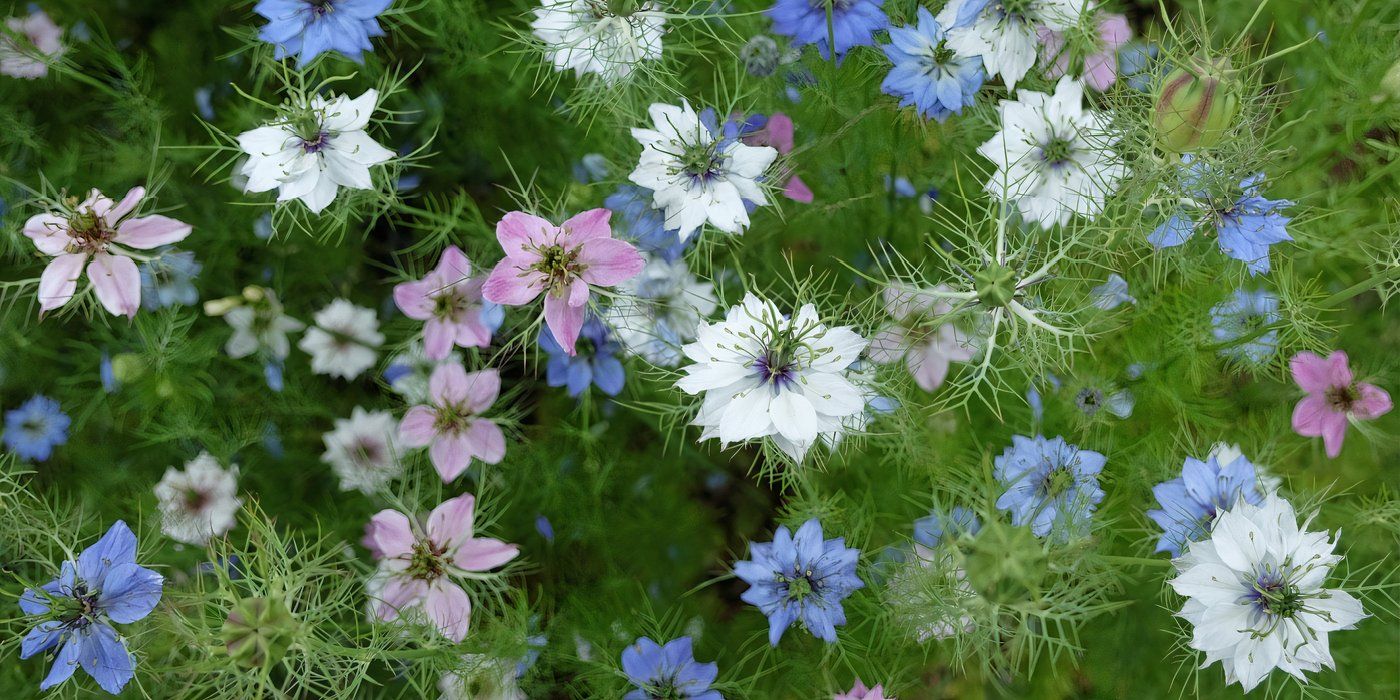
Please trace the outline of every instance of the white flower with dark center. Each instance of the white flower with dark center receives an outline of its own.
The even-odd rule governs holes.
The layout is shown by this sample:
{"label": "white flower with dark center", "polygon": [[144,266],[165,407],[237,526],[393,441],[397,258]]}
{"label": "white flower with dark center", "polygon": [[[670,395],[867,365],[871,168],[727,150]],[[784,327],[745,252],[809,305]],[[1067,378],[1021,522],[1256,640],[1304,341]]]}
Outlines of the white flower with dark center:
{"label": "white flower with dark center", "polygon": [[1335,666],[1328,646],[1328,633],[1351,628],[1367,616],[1358,600],[1343,590],[1322,588],[1327,577],[1342,557],[1333,553],[1335,545],[1327,533],[1300,530],[1292,505],[1272,494],[1259,507],[1243,501],[1217,517],[1208,539],[1190,543],[1185,554],[1173,561],[1179,575],[1168,583],[1187,600],[1179,615],[1194,626],[1190,647],[1205,652],[1205,665],[1221,662],[1227,683],[1239,682],[1248,693],[1276,668],[1306,682],[1305,673]]}
{"label": "white flower with dark center", "polygon": [[402,474],[403,467],[400,461],[400,451],[397,441],[398,420],[387,411],[368,411],[355,406],[349,419],[335,419],[334,430],[323,435],[325,451],[320,458],[329,464],[339,479],[341,490],[357,490],[367,494],[378,492]]}
{"label": "white flower with dark center", "polygon": [[949,30],[947,44],[960,57],[981,57],[989,78],[1000,75],[1009,90],[1024,77],[1037,60],[1041,43],[1036,29],[1041,26],[1060,33],[1077,25],[1087,3],[1082,0],[953,0],[940,14],[940,18],[947,18],[954,28]]}
{"label": "white flower with dark center", "polygon": [[222,536],[234,526],[241,500],[237,495],[237,465],[232,465],[225,471],[209,453],[201,453],[198,457],[186,463],[183,472],[169,467],[154,490],[162,516],[162,531],[176,541],[201,546],[207,543],[211,537]]}
{"label": "white flower with dark center", "polygon": [[654,129],[632,128],[632,136],[644,146],[639,163],[629,177],[632,183],[653,191],[653,207],[665,211],[665,230],[678,229],[680,241],[685,241],[707,222],[727,233],[740,233],[750,224],[745,202],[767,206],[768,201],[759,180],[778,155],[777,149],[766,146],[748,146],[737,139],[727,138],[705,125],[686,101],[680,106],[654,103],[648,108]]}
{"label": "white flower with dark center", "polygon": [[639,275],[618,286],[623,295],[618,297],[608,311],[606,320],[628,351],[658,366],[675,367],[682,361],[681,345],[695,339],[698,324],[716,310],[717,303],[711,283],[697,278],[682,260],[668,261],[660,257],[651,257]]}
{"label": "white flower with dark center", "polygon": [[378,143],[365,132],[377,104],[378,92],[371,88],[355,99],[340,94],[330,98],[315,95],[305,109],[288,109],[288,115],[264,126],[239,134],[239,147],[250,156],[239,172],[248,179],[243,191],[253,193],[278,189],[278,202],[299,199],[314,213],[319,213],[334,200],[340,187],[363,190],[374,189],[369,168],[392,159],[395,154]]}
{"label": "white flower with dark center", "polygon": [[279,361],[285,359],[290,351],[290,343],[286,334],[303,330],[303,322],[286,315],[274,292],[266,288],[250,286],[245,288],[241,297],[232,297],[206,302],[204,308],[207,315],[222,315],[233,330],[233,334],[225,345],[225,350],[230,357],[237,359],[258,353]]}
{"label": "white flower with dark center", "polygon": [[543,0],[542,6],[534,10],[535,19],[531,23],[532,32],[544,45],[546,56],[557,71],[572,70],[580,77],[589,73],[597,74],[609,81],[629,77],[642,61],[660,59],[662,55],[662,37],[665,31],[665,16],[656,3],[649,0]]}
{"label": "white flower with dark center", "polygon": [[1096,111],[1083,109],[1083,85],[1067,76],[1060,79],[1053,94],[1021,90],[1017,100],[1003,100],[999,107],[1002,130],[978,148],[978,152],[996,165],[996,170],[986,184],[987,191],[1005,201],[1015,204],[1024,219],[1037,222],[1044,228],[1065,224],[1073,214],[1094,218],[1103,210],[1105,198],[1116,191],[1128,170],[1113,148],[1119,137],[1108,132],[1106,117]]}
{"label": "white flower with dark center", "polygon": [[373,310],[355,305],[345,299],[336,299],[314,316],[315,326],[309,328],[298,343],[298,347],[312,356],[311,367],[313,372],[352,380],[375,364],[377,357],[376,349],[384,342],[384,336],[378,330],[379,322]]}
{"label": "white flower with dark center", "polygon": [[683,368],[687,373],[676,386],[689,394],[705,394],[694,424],[704,428],[701,439],[719,438],[723,445],[768,437],[784,452],[799,462],[819,437],[847,432],[850,422],[865,411],[867,392],[853,382],[850,370],[868,342],[847,327],[830,328],[820,322],[813,304],[804,305],[793,318],[781,314],[775,305],[748,293],[740,305],[730,308],[724,321],[699,325],[696,341],[681,348],[694,363]]}

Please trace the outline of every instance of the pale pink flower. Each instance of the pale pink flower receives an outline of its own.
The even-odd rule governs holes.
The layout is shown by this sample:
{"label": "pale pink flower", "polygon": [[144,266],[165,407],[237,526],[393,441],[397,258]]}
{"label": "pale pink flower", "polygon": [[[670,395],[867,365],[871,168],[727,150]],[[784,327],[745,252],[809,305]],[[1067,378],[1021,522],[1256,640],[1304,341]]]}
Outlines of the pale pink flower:
{"label": "pale pink flower", "polygon": [[63,306],[73,297],[85,264],[90,281],[102,306],[115,315],[134,316],[140,305],[141,280],[130,249],[151,249],[183,240],[192,230],[191,225],[160,215],[125,218],[138,207],[146,192],[141,186],[130,190],[120,202],[114,203],[94,188],[85,200],[66,210],[35,215],[26,221],[23,232],[42,253],[53,257],[41,276],[38,291],[41,313]]}
{"label": "pale pink flower", "polygon": [[445,483],[459,476],[475,458],[489,464],[496,464],[503,458],[506,447],[503,433],[493,421],[480,415],[498,399],[501,378],[494,368],[468,374],[462,366],[455,364],[442,364],[434,370],[429,380],[429,399],[432,405],[419,405],[411,407],[400,422],[399,431],[401,443],[410,448],[428,446],[431,461]]}
{"label": "pale pink flower", "polygon": [[484,572],[503,565],[519,555],[519,547],[496,539],[473,537],[474,495],[465,494],[441,503],[429,515],[425,524],[414,522],[403,513],[390,509],[383,510],[372,517],[366,528],[366,542],[372,543],[371,551],[380,562],[380,572],[388,576],[374,611],[381,620],[392,621],[419,604],[425,615],[445,638],[457,643],[465,638],[469,625],[471,602],[466,592],[452,579],[470,572]]}
{"label": "pale pink flower", "polygon": [[[43,11],[36,11],[24,18],[12,17],[4,21],[9,31],[28,39],[31,46],[17,46],[13,37],[0,33],[0,74],[27,79],[37,79],[47,75],[50,62],[63,54],[65,48],[61,42],[63,30],[58,26]],[[50,60],[43,60],[34,55],[36,50]]]}
{"label": "pale pink flower", "polygon": [[411,319],[424,321],[424,348],[426,357],[431,360],[441,360],[448,356],[454,345],[462,347],[486,347],[491,341],[492,331],[481,321],[483,278],[471,276],[471,262],[457,246],[453,245],[444,250],[436,268],[417,281],[401,283],[395,286],[392,294],[399,309]]}
{"label": "pale pink flower", "polygon": [[544,292],[544,319],[559,345],[570,355],[575,354],[575,345],[585,318],[590,286],[611,287],[638,275],[646,261],[632,244],[612,238],[609,210],[600,208],[583,212],[556,226],[542,218],[521,212],[508,212],[497,225],[497,236],[506,256],[492,271],[482,290],[484,298],[490,302],[513,306],[527,304]]}
{"label": "pale pink flower", "polygon": [[[789,116],[780,112],[775,112],[769,117],[766,126],[741,140],[746,144],[752,146],[768,146],[774,148],[781,156],[788,153],[794,148],[794,124]],[[811,203],[814,198],[813,192],[797,175],[791,174],[784,185],[783,193],[787,198],[802,203]],[[790,174],[790,171],[784,171],[780,177]]]}
{"label": "pale pink flower", "polygon": [[1322,437],[1328,458],[1336,458],[1341,450],[1349,420],[1372,420],[1392,410],[1392,400],[1387,392],[1369,383],[1356,382],[1349,367],[1347,354],[1339,350],[1324,358],[1310,352],[1299,353],[1289,361],[1294,380],[1307,394],[1296,406],[1292,416],[1292,426],[1296,433],[1305,437]]}
{"label": "pale pink flower", "polygon": [[[951,362],[971,360],[977,352],[970,338],[951,323],[932,324],[933,319],[949,314],[951,307],[934,295],[902,283],[892,283],[884,290],[884,308],[894,322],[885,326],[873,337],[867,354],[873,362],[884,364],[903,360],[919,387],[931,393],[945,381]],[[941,284],[935,291],[948,291]]]}
{"label": "pale pink flower", "polygon": [[[1101,93],[1115,82],[1117,75],[1117,51],[1132,38],[1132,33],[1125,16],[1118,14],[1107,14],[1099,18],[1098,25],[1098,50],[1085,57],[1082,78],[1085,83]],[[1042,25],[1037,30],[1041,44],[1041,62],[1046,65],[1045,74],[1048,79],[1056,79],[1069,72],[1070,54],[1065,45],[1065,35]]]}
{"label": "pale pink flower", "polygon": [[897,700],[894,698],[886,698],[883,693],[882,685],[878,684],[872,688],[867,688],[860,679],[857,679],[851,690],[845,693],[840,693],[834,696],[832,700]]}

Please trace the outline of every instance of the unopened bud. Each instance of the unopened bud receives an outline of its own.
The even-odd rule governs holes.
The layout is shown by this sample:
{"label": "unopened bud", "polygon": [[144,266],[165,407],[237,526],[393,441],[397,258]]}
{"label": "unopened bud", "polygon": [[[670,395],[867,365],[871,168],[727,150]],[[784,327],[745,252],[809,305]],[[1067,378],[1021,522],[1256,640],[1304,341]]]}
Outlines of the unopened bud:
{"label": "unopened bud", "polygon": [[969,584],[981,595],[991,601],[1004,604],[1019,602],[1039,595],[1047,572],[1047,562],[1041,543],[1028,528],[994,520],[986,524],[967,547],[966,570]]}
{"label": "unopened bud", "polygon": [[1199,57],[1171,72],[1164,80],[1155,105],[1154,123],[1159,147],[1170,153],[1184,153],[1217,145],[1227,132],[1240,108],[1239,88],[1228,58],[1224,57],[1212,59]]}
{"label": "unopened bud", "polygon": [[296,636],[298,622],[279,597],[251,597],[241,599],[234,604],[221,630],[221,638],[224,642],[226,651],[235,662],[250,668],[264,667],[279,662]]}
{"label": "unopened bud", "polygon": [[978,297],[983,304],[989,307],[1000,307],[1005,306],[1011,302],[1015,295],[1014,273],[1010,268],[995,263],[973,275]]}
{"label": "unopened bud", "polygon": [[118,382],[129,383],[141,378],[148,369],[140,356],[134,353],[120,353],[112,357],[111,362],[113,376]]}

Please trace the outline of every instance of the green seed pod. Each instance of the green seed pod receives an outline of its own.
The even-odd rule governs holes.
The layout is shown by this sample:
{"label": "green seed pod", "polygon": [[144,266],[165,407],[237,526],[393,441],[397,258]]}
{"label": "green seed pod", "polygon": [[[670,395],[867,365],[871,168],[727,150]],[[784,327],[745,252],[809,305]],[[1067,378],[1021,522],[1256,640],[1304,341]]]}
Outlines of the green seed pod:
{"label": "green seed pod", "polygon": [[1159,147],[1170,153],[1184,153],[1217,145],[1227,132],[1240,108],[1239,87],[1227,57],[1213,58],[1197,57],[1173,71],[1165,78],[1155,104],[1154,123]]}
{"label": "green seed pod", "polygon": [[278,663],[290,646],[298,629],[297,621],[280,598],[272,597],[251,597],[241,599],[235,603],[222,627],[221,636],[227,651],[236,663],[252,669]]}
{"label": "green seed pod", "polygon": [[1002,307],[1011,302],[1015,295],[1015,282],[1013,270],[997,264],[993,264],[973,275],[978,297],[983,304],[989,307]]}
{"label": "green seed pod", "polygon": [[123,383],[129,383],[141,378],[147,371],[146,364],[140,356],[134,353],[120,353],[113,356],[111,360],[113,375],[116,380]]}
{"label": "green seed pod", "polygon": [[1010,604],[1026,600],[1039,593],[1047,573],[1046,557],[1041,543],[1027,527],[1019,527],[995,520],[986,524],[967,548],[966,569],[968,580],[974,590],[989,601],[1004,604]]}

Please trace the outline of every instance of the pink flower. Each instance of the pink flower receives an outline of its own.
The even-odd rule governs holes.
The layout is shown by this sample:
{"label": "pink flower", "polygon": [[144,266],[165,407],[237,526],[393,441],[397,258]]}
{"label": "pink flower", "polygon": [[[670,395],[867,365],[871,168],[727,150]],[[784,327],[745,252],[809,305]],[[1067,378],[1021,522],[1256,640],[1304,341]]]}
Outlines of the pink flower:
{"label": "pink flower", "polygon": [[[789,153],[794,147],[794,125],[790,117],[780,112],[775,112],[769,118],[764,128],[742,139],[746,145],[773,147],[781,156]],[[814,198],[812,191],[797,175],[792,175],[784,185],[783,194],[788,198],[801,203],[811,203]]]}
{"label": "pink flower", "polygon": [[431,461],[445,483],[455,478],[468,467],[474,457],[488,464],[496,464],[504,457],[505,441],[500,428],[491,420],[480,415],[497,400],[500,388],[499,374],[494,368],[468,374],[459,364],[444,364],[436,367],[429,380],[429,398],[433,405],[419,405],[411,407],[400,422],[399,433],[402,444],[411,448],[429,445]]}
{"label": "pink flower", "polygon": [[1296,433],[1305,437],[1322,436],[1327,456],[1334,459],[1340,453],[1349,419],[1372,420],[1388,412],[1392,407],[1392,400],[1387,392],[1371,384],[1355,382],[1348,364],[1348,357],[1344,351],[1334,351],[1326,359],[1307,351],[1297,354],[1289,361],[1294,380],[1307,394],[1295,407],[1292,417],[1292,426]]}
{"label": "pink flower", "polygon": [[143,187],[135,187],[120,202],[114,203],[94,188],[88,198],[68,211],[50,212],[33,216],[26,221],[23,232],[42,253],[53,257],[41,276],[38,291],[41,313],[63,306],[73,297],[85,263],[89,279],[101,304],[112,314],[134,317],[140,305],[140,276],[129,249],[151,249],[183,240],[193,229],[188,224],[160,215],[123,219],[139,206],[146,193]]}
{"label": "pink flower", "polygon": [[[931,393],[945,381],[952,361],[969,361],[975,354],[976,349],[968,336],[950,323],[931,325],[931,319],[949,314],[950,307],[936,296],[903,283],[893,283],[884,290],[884,304],[886,311],[895,322],[884,327],[872,338],[868,355],[875,363],[886,364],[903,359],[919,387]],[[946,287],[940,286],[935,290],[946,291]]]}
{"label": "pink flower", "polygon": [[575,345],[584,321],[591,286],[611,287],[637,275],[645,264],[644,258],[631,244],[611,238],[610,210],[599,208],[580,213],[557,227],[546,220],[523,212],[508,212],[497,225],[497,236],[506,256],[492,271],[483,288],[483,298],[494,303],[514,306],[527,304],[544,292],[544,319],[559,345],[570,355],[575,355]]}
{"label": "pink flower", "polygon": [[897,700],[894,698],[886,698],[883,694],[883,690],[882,685],[877,685],[872,688],[867,688],[860,679],[857,679],[851,690],[845,693],[841,693],[834,696],[832,700]]}
{"label": "pink flower", "polygon": [[395,301],[400,310],[411,319],[424,321],[424,344],[426,357],[431,360],[441,360],[448,356],[454,345],[462,347],[485,347],[490,343],[492,332],[481,320],[483,279],[471,277],[471,263],[457,246],[451,245],[443,252],[436,268],[417,281],[398,284],[393,291]]}
{"label": "pink flower", "polygon": [[0,74],[18,78],[33,79],[44,77],[48,72],[49,62],[35,56],[36,51],[51,60],[60,57],[65,49],[61,42],[62,30],[43,11],[35,11],[23,19],[16,17],[6,18],[5,23],[10,32],[27,38],[32,46],[18,46],[10,36],[0,33]]}
{"label": "pink flower", "polygon": [[464,494],[442,503],[431,512],[425,526],[414,522],[400,511],[385,509],[374,515],[366,528],[366,541],[373,541],[371,549],[387,578],[374,611],[385,622],[397,619],[410,607],[420,603],[427,617],[444,637],[459,643],[468,631],[471,603],[467,594],[452,578],[471,572],[483,572],[503,565],[519,555],[518,546],[495,539],[473,537],[474,495]]}
{"label": "pink flower", "polygon": [[[1084,58],[1083,81],[1096,90],[1102,92],[1115,82],[1117,67],[1117,50],[1131,39],[1132,33],[1125,16],[1117,14],[1109,14],[1101,17],[1098,24],[1098,50]],[[1070,52],[1066,50],[1064,35],[1041,25],[1037,30],[1042,47],[1041,52],[1041,62],[1048,65],[1045,71],[1047,79],[1056,79],[1068,72],[1070,63]]]}

